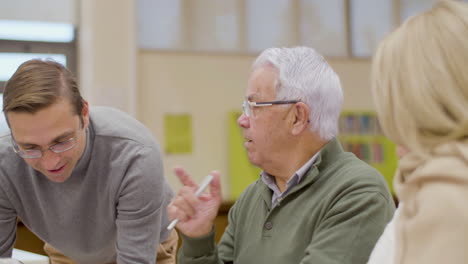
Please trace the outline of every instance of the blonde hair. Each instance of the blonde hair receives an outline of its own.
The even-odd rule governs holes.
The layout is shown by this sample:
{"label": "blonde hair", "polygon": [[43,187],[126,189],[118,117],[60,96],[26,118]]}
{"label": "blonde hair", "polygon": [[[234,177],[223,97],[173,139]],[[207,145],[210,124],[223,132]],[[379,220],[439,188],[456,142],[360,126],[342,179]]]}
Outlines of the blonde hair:
{"label": "blonde hair", "polygon": [[424,153],[429,151],[438,144],[468,137],[468,4],[455,1],[439,1],[432,9],[411,18],[384,39],[380,44],[374,57],[372,65],[372,90],[375,104],[381,125],[385,134],[395,142],[412,150]]}

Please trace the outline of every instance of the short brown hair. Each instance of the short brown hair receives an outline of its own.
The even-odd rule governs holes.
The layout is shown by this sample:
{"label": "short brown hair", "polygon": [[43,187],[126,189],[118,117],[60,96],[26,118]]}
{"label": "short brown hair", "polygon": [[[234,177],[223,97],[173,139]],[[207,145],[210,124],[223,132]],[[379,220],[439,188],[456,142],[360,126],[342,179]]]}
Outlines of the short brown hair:
{"label": "short brown hair", "polygon": [[75,77],[70,71],[61,64],[51,60],[32,59],[21,64],[13,75],[8,81],[5,86],[3,97],[3,111],[5,115],[9,112],[20,112],[35,113],[51,105],[61,98],[66,98],[70,100],[76,114],[81,116],[83,105],[83,99],[80,94]]}

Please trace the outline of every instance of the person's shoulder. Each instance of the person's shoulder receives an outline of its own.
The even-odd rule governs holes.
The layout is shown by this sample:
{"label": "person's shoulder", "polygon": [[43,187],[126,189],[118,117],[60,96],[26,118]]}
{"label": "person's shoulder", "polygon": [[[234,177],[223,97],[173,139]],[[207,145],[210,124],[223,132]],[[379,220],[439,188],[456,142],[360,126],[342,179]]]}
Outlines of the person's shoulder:
{"label": "person's shoulder", "polygon": [[364,184],[370,184],[374,186],[386,186],[385,178],[378,170],[365,162],[361,160],[351,153],[346,153],[339,162],[340,164],[338,167],[339,175],[343,176],[347,181],[354,182]]}
{"label": "person's shoulder", "polygon": [[21,182],[22,176],[28,168],[25,163],[25,161],[14,152],[11,142],[11,137],[8,132],[7,134],[0,134],[0,185],[7,185],[8,182]]}
{"label": "person's shoulder", "polygon": [[353,153],[344,151],[338,139],[334,139],[327,144],[321,152],[321,156],[320,167],[324,170],[330,171],[339,175],[346,175],[346,178],[367,178],[371,179],[376,176],[383,177],[376,169],[365,162],[356,157]]}
{"label": "person's shoulder", "polygon": [[137,120],[127,113],[121,110],[115,108],[104,106],[94,106],[90,107],[90,117],[97,122],[105,122],[114,123],[114,125],[118,125],[115,121],[119,120],[123,120],[129,122],[138,122]]}
{"label": "person's shoulder", "polygon": [[356,157],[353,153],[343,151],[341,146],[337,147],[335,145],[335,150],[324,153],[324,163],[326,164],[321,166],[322,173],[326,174],[329,182],[333,182],[333,185],[337,188],[352,188],[358,191],[372,191],[382,193],[386,195],[389,193],[388,187],[384,177],[379,171],[370,165]]}
{"label": "person's shoulder", "polygon": [[12,159],[18,158],[17,154],[14,151],[12,145],[11,137],[10,133],[5,132],[0,134],[0,155],[2,158],[1,157],[0,161],[10,163]]}
{"label": "person's shoulder", "polygon": [[123,140],[132,141],[144,145],[152,145],[157,144],[150,130],[139,121],[127,113],[114,108],[102,106],[96,106],[90,108],[90,121],[96,136],[100,138],[106,138],[110,140]]}
{"label": "person's shoulder", "polygon": [[11,137],[10,133],[6,132],[2,132],[1,134],[0,132],[0,151],[4,149],[11,144],[9,144],[11,141]]}

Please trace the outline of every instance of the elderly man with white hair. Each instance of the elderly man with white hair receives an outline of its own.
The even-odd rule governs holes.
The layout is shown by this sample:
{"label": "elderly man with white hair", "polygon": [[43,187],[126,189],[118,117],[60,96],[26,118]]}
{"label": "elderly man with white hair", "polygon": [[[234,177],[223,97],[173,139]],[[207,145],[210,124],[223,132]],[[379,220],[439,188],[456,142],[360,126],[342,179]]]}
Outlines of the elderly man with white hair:
{"label": "elderly man with white hair", "polygon": [[291,263],[366,263],[373,247],[394,212],[394,202],[382,175],[352,154],[344,151],[336,138],[338,131],[337,125],[342,105],[343,96],[339,78],[321,55],[307,47],[273,48],[265,50],[254,63],[248,83],[242,114],[238,120],[245,139],[245,146],[250,162],[262,169],[261,176],[244,191],[229,212],[229,223],[218,246],[215,247],[213,225],[221,200],[219,173],[213,172],[214,179],[210,185],[210,192],[197,197],[195,193],[198,187],[187,173],[179,167],[175,172],[184,186],[168,206],[169,217],[179,219],[177,227],[182,236],[183,242],[179,255],[179,263],[243,263],[276,263],[280,264]]}

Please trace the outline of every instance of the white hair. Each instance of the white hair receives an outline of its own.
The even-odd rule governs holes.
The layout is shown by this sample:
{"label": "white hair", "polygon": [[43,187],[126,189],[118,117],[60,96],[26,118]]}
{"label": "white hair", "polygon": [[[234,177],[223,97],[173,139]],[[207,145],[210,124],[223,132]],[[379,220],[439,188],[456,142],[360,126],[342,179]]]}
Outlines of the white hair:
{"label": "white hair", "polygon": [[310,109],[310,129],[318,133],[321,139],[328,141],[337,136],[338,132],[338,121],[342,106],[343,100],[343,93],[338,75],[334,71],[322,56],[312,48],[306,47],[295,47],[293,48],[269,48],[262,52],[255,61],[252,66],[253,70],[270,65],[277,69],[279,74],[276,87],[276,100],[299,100],[307,105]]}

